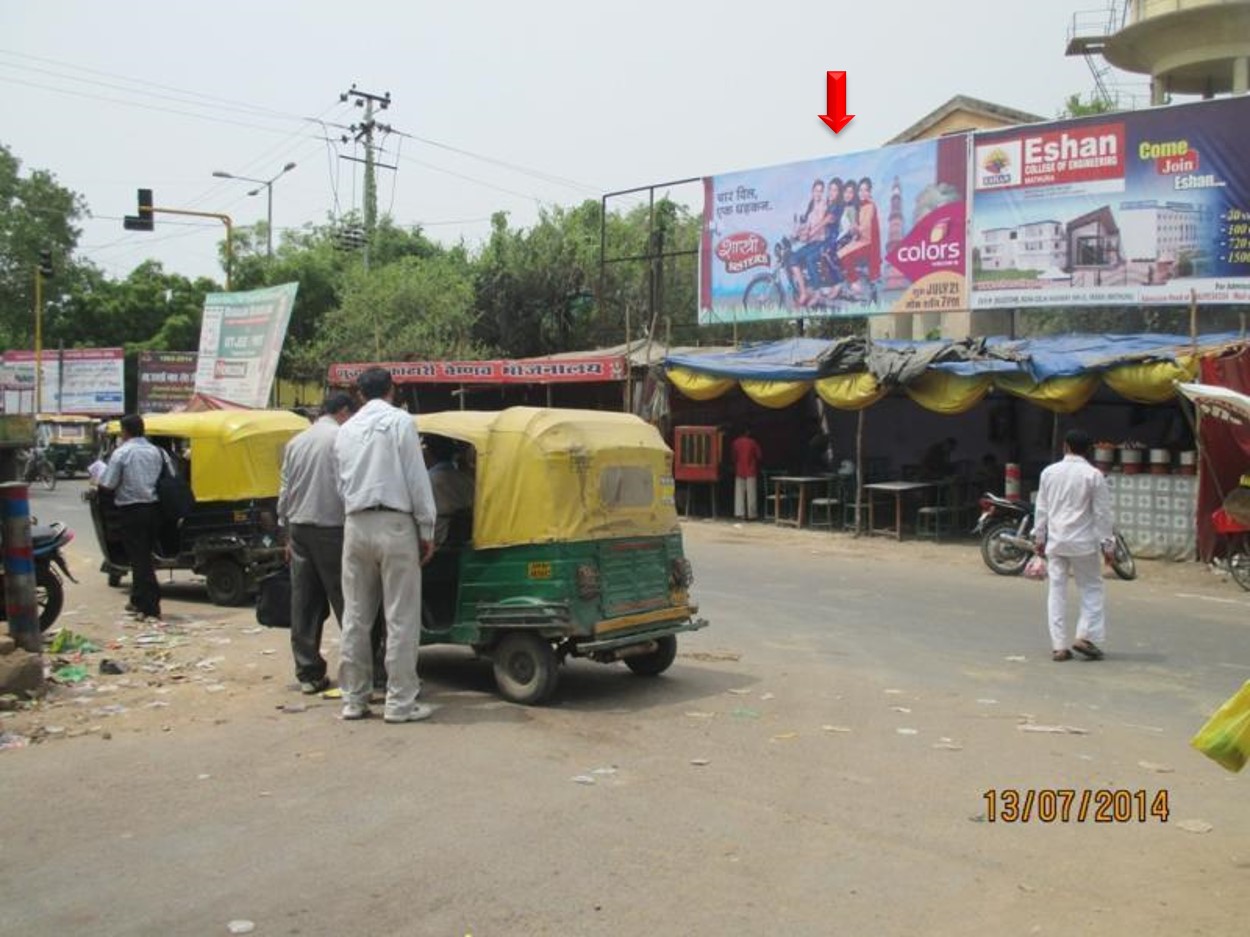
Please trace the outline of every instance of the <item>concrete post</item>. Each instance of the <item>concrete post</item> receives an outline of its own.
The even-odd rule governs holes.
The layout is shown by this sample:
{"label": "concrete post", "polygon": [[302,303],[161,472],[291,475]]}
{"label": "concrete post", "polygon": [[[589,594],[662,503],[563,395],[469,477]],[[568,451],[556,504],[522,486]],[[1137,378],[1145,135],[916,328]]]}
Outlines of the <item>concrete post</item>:
{"label": "concrete post", "polygon": [[39,624],[27,485],[19,482],[0,483],[0,535],[2,539],[6,612],[10,634],[19,648],[35,653],[42,652],[42,640]]}
{"label": "concrete post", "polygon": [[1242,56],[1233,60],[1232,94],[1244,94],[1250,91],[1250,57]]}

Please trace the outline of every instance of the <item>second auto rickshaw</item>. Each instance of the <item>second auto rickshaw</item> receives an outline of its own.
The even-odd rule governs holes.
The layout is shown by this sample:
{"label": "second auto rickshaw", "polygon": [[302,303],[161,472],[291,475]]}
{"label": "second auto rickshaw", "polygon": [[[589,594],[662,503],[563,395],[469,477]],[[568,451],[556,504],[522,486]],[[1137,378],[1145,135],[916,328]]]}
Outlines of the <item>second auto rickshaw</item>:
{"label": "second auto rickshaw", "polygon": [[671,452],[653,427],[630,414],[518,407],[496,412],[451,411],[418,417],[420,432],[460,441],[476,464],[472,515],[451,519],[449,536],[424,572],[422,642],[463,644],[492,659],[499,692],[509,700],[533,705],[549,697],[556,687],[560,664],[569,656],[605,662],[622,661],[638,675],[654,676],[669,668],[676,655],[676,634],[705,626],[689,596],[693,570],[685,555],[674,502]]}
{"label": "second auto rickshaw", "polygon": [[57,472],[71,478],[78,472],[85,472],[96,457],[97,445],[95,433],[97,421],[90,416],[59,414],[39,414],[36,419],[36,446]]}
{"label": "second auto rickshaw", "polygon": [[[179,523],[163,526],[154,562],[157,569],[188,569],[205,577],[209,598],[218,605],[240,605],[255,591],[257,581],[283,563],[284,546],[279,539],[276,511],[282,453],[286,442],[309,425],[305,419],[288,411],[219,410],[201,412],[161,414],[144,417],[147,438],[168,452],[180,474],[189,479],[196,503],[191,513]],[[94,488],[87,496],[110,584],[115,586],[129,569],[121,539],[118,513],[110,494]],[[108,426],[109,435],[116,436],[121,429],[115,421]]]}

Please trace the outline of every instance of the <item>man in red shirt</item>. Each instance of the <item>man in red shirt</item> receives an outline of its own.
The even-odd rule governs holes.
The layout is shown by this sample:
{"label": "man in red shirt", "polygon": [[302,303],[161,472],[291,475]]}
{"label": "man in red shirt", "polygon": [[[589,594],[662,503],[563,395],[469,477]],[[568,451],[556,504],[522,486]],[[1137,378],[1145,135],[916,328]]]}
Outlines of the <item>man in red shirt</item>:
{"label": "man in red shirt", "polygon": [[759,465],[762,459],[762,451],[758,443],[752,436],[749,428],[744,428],[739,436],[734,439],[731,448],[735,474],[734,517],[741,519],[755,520],[757,516],[757,494]]}

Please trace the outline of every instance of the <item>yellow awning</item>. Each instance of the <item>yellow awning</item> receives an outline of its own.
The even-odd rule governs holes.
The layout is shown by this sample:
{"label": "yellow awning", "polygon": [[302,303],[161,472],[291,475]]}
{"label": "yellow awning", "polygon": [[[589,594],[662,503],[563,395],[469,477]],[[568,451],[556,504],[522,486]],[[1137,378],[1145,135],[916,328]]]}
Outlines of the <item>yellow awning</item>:
{"label": "yellow awning", "polygon": [[929,370],[904,387],[905,391],[912,400],[930,411],[950,415],[961,414],[979,404],[993,384],[990,375],[963,376],[936,370]]}
{"label": "yellow awning", "polygon": [[886,389],[879,384],[874,376],[867,372],[834,375],[816,380],[814,385],[817,393],[826,404],[837,409],[848,410],[860,410],[880,400],[886,394]]}

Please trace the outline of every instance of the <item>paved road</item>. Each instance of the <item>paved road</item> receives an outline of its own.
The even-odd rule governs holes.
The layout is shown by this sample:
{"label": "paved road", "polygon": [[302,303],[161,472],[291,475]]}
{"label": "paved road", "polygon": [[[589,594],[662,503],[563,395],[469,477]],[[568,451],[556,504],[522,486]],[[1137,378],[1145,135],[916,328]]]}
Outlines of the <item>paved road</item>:
{"label": "paved road", "polygon": [[[241,692],[204,697],[199,716],[166,732],[116,719],[107,743],[99,733],[0,753],[6,816],[0,828],[0,934],[216,934],[237,917],[257,922],[256,934],[578,935],[757,934],[1223,934],[1250,909],[1250,823],[1244,777],[1228,775],[1185,745],[1204,715],[1250,675],[1250,595],[1199,570],[1144,564],[1140,582],[1109,582],[1113,621],[1108,661],[1050,663],[1037,584],[989,575],[972,549],[693,523],[686,528],[698,598],[713,627],[687,639],[673,671],[658,680],[635,679],[622,668],[575,662],[566,671],[557,705],[529,710],[495,700],[488,667],[451,648],[423,652],[424,695],[443,706],[431,724],[339,723],[329,703],[294,716],[273,708],[293,699],[280,635],[236,636],[230,652],[243,653],[243,640],[270,641],[260,671]],[[1169,823],[985,823],[986,789],[1029,788],[1168,790]],[[94,583],[75,594],[90,607],[76,627],[117,595]],[[1020,723],[1072,726],[1085,734],[1026,733]],[[1185,832],[1185,819],[1210,823],[1207,834]]]}

